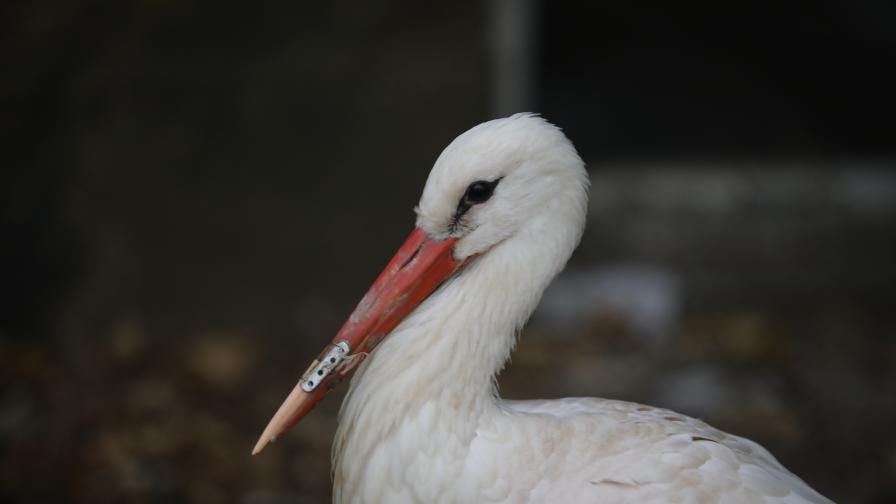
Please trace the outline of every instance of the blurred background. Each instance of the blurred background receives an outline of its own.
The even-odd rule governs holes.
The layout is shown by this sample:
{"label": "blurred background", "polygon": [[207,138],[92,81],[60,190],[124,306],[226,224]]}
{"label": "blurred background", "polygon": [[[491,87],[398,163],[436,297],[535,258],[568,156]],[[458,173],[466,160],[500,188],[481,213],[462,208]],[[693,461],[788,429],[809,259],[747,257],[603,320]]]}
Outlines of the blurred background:
{"label": "blurred background", "polygon": [[267,2],[249,5],[187,0],[102,1],[4,3],[0,20],[5,71],[0,83],[3,170],[0,185],[0,498],[5,502],[328,502],[329,447],[344,386],[288,435],[254,459],[248,451],[305,366],[331,337],[414,223],[412,210],[434,159],[457,134],[482,121],[522,110],[537,111],[566,130],[588,165],[592,178],[590,222],[578,254],[546,295],[500,383],[505,397],[605,396],[667,406],[760,442],[819,491],[841,503],[896,501],[896,149],[893,139],[896,39],[896,4],[882,0],[794,2],[734,2],[408,1]]}

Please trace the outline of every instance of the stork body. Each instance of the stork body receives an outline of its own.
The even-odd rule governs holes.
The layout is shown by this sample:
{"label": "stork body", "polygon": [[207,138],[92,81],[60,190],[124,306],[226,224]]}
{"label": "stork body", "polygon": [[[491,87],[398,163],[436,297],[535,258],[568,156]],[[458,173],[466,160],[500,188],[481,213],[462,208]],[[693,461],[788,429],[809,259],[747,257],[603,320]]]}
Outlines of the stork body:
{"label": "stork body", "polygon": [[[537,116],[520,114],[479,125],[456,139],[436,161],[417,209],[417,229],[433,242],[450,243],[450,257],[458,262],[433,292],[412,308],[358,367],[343,405],[333,451],[334,501],[340,503],[431,503],[518,502],[633,503],[644,502],[823,503],[830,502],[784,468],[763,447],[674,412],[631,403],[589,398],[577,398],[549,401],[504,401],[498,397],[495,380],[514,347],[518,331],[532,313],[546,286],[562,269],[582,236],[587,208],[587,173],[573,146],[559,130]],[[284,405],[259,442],[260,446],[285,429],[299,407]],[[358,309],[364,317],[371,296],[370,292]],[[561,367],[565,358],[559,353],[553,357]],[[413,265],[417,252],[401,263]]]}

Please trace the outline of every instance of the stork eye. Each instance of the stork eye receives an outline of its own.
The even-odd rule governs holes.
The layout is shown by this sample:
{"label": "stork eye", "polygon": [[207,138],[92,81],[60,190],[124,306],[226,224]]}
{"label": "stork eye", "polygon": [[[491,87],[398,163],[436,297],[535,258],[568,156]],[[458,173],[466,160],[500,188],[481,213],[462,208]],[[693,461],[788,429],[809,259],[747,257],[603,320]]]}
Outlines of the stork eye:
{"label": "stork eye", "polygon": [[501,179],[499,178],[493,181],[478,181],[474,182],[468,187],[464,197],[464,202],[470,205],[486,202],[491,197],[496,186]]}
{"label": "stork eye", "polygon": [[493,193],[495,188],[503,177],[490,181],[477,181],[470,184],[461,199],[455,212],[449,227],[450,232],[454,233],[457,229],[462,218],[473,205],[479,204],[489,200]]}

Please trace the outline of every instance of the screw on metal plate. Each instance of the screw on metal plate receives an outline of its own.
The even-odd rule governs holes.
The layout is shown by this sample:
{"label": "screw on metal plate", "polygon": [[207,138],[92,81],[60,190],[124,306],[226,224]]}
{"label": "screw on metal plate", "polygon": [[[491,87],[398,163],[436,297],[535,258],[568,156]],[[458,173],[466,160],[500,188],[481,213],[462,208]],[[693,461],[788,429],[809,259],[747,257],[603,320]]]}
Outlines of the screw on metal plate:
{"label": "screw on metal plate", "polygon": [[300,381],[302,389],[307,392],[312,392],[346,357],[350,350],[349,344],[342,340],[324,353],[316,360],[312,364],[302,377]]}

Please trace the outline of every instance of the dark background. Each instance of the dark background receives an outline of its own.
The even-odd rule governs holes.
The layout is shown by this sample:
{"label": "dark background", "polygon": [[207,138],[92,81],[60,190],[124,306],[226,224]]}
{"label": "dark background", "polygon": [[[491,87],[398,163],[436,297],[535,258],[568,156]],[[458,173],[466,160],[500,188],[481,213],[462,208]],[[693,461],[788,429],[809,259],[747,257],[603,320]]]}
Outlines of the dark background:
{"label": "dark background", "polygon": [[341,397],[334,395],[281,441],[253,459],[248,454],[258,434],[305,367],[334,332],[413,224],[412,206],[439,151],[458,134],[485,119],[532,109],[564,128],[587,162],[592,175],[591,219],[581,248],[537,312],[500,383],[506,397],[606,396],[669,406],[765,444],[788,467],[836,502],[890,502],[896,499],[896,305],[896,179],[893,135],[896,41],[896,9],[891,2],[512,2],[275,2],[238,6],[213,1],[89,1],[4,3],[0,22],[4,69],[0,85],[3,167],[0,188],[0,495],[4,502],[325,502],[329,497],[329,446]]}

